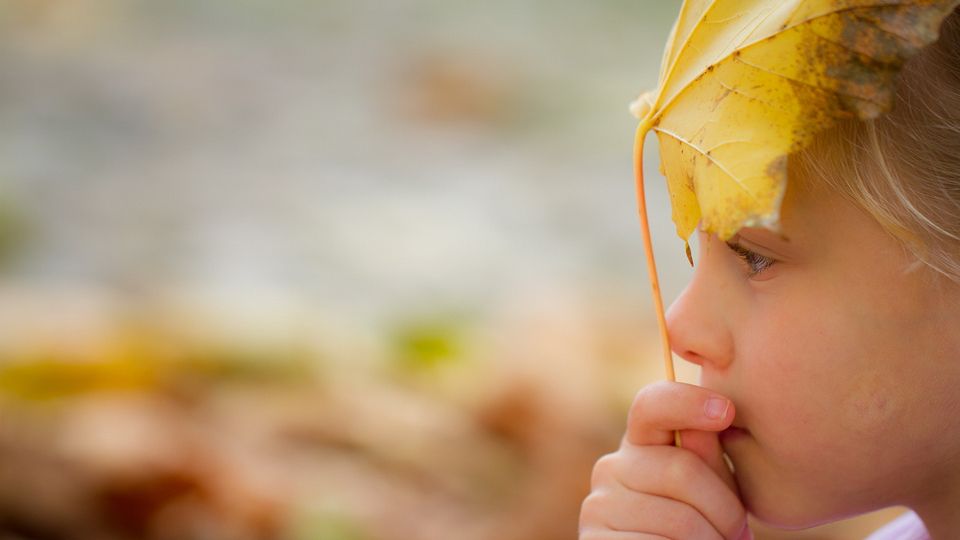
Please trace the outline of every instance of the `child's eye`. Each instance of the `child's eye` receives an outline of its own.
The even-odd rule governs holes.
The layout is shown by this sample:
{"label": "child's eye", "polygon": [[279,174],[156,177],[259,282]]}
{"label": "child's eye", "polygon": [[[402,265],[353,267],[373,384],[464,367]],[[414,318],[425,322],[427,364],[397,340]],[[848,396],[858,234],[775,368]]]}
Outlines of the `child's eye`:
{"label": "child's eye", "polygon": [[739,244],[732,242],[727,242],[727,246],[746,264],[749,269],[749,277],[754,277],[771,267],[777,260],[764,256],[745,248]]}

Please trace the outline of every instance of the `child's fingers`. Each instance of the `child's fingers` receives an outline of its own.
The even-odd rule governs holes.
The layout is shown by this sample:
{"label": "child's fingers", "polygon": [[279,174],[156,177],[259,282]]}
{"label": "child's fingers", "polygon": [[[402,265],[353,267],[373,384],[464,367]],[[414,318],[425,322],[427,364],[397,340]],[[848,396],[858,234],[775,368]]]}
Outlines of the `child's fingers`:
{"label": "child's fingers", "polygon": [[736,539],[746,523],[746,512],[737,496],[725,483],[700,457],[685,449],[663,446],[648,446],[644,447],[626,446],[615,453],[604,457],[595,465],[592,483],[596,492],[605,492],[612,486],[621,486],[637,494],[669,498],[695,508],[725,538]]}
{"label": "child's fingers", "polygon": [[688,384],[665,381],[650,385],[639,391],[631,408],[625,440],[633,445],[662,445],[674,443],[674,430],[680,430],[684,447],[701,457],[734,493],[738,493],[737,484],[724,459],[716,432],[723,430],[730,425],[735,415],[735,407],[729,399],[705,388]]}
{"label": "child's fingers", "polygon": [[584,531],[579,535],[579,540],[672,540],[660,535],[622,531],[600,530]]}
{"label": "child's fingers", "polygon": [[584,533],[599,530],[626,531],[674,539],[725,540],[724,538],[706,518],[694,507],[671,498],[636,492],[621,485],[613,485],[593,493],[584,501],[581,511],[581,518],[586,524],[581,526],[581,540],[585,538]]}
{"label": "child's fingers", "polygon": [[723,456],[723,450],[720,444],[718,434],[713,432],[687,430],[681,432],[683,448],[699,456],[723,481],[734,493],[739,494],[739,489],[733,474]]}
{"label": "child's fingers", "polygon": [[688,429],[718,432],[729,426],[735,414],[734,406],[730,400],[710,390],[697,386],[675,382],[663,381],[646,386],[638,392],[630,409],[625,441],[633,445],[670,445],[674,439],[674,431]]}

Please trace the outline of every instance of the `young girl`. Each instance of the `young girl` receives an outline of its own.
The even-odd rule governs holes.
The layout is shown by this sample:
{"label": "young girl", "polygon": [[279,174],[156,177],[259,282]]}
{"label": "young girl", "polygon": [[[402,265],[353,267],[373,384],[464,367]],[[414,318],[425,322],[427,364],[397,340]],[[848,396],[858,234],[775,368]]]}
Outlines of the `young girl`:
{"label": "young girl", "polygon": [[[635,399],[620,450],[598,460],[581,514],[581,540],[690,539],[749,539],[746,515],[780,528],[804,528],[891,506],[908,506],[913,512],[882,529],[871,539],[960,538],[960,12],[955,11],[943,24],[939,40],[909,61],[902,70],[893,111],[874,121],[848,121],[829,130],[810,147],[789,157],[789,184],[782,208],[782,234],[747,227],[727,243],[699,232],[699,254],[693,280],[667,313],[673,352],[701,368],[701,386],[661,382],[642,389]],[[683,448],[673,447],[674,430],[681,430]]]}

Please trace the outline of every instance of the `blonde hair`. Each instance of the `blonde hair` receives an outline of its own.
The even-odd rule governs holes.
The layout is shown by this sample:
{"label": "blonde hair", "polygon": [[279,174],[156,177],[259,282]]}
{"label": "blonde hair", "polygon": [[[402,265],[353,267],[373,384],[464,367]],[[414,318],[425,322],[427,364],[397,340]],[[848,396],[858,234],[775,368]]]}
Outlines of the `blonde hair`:
{"label": "blonde hair", "polygon": [[942,25],[939,39],[907,62],[899,75],[893,110],[875,119],[863,121],[845,120],[826,132],[809,147],[791,157],[791,168],[797,167],[799,172],[825,182],[827,186],[840,192],[871,214],[892,234],[904,242],[921,262],[954,281],[960,283],[960,8],[948,16]]}

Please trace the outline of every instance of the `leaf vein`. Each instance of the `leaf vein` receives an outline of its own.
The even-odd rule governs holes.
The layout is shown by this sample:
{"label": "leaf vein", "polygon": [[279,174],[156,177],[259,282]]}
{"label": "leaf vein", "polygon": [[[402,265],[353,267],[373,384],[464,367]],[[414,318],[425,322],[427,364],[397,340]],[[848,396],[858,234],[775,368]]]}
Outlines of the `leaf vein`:
{"label": "leaf vein", "polygon": [[[701,23],[716,4],[718,0],[713,0],[707,5],[695,24],[691,27],[690,31],[678,48],[672,60],[668,69],[664,72],[658,92],[653,101],[653,108],[656,109],[658,104],[667,85],[666,82],[669,81],[677,65],[687,46],[699,28]],[[685,0],[681,7],[681,16],[689,4]],[[681,19],[678,19],[676,24],[679,25]]]}
{"label": "leaf vein", "polygon": [[732,87],[722,81],[718,81],[721,86],[731,92],[742,96],[750,100],[755,101],[772,109],[784,113],[788,112],[785,109],[755,96],[750,95],[734,87]]}
{"label": "leaf vein", "polygon": [[734,60],[744,65],[785,80],[791,83],[816,89],[829,94],[838,94],[843,95],[864,101],[870,102],[882,107],[884,104],[878,101],[870,99],[866,97],[840,90],[842,89],[826,88],[819,85],[805,81],[799,80],[757,65],[750,63],[735,55]]}
{"label": "leaf vein", "polygon": [[722,162],[717,161],[702,148],[678,134],[670,130],[658,126],[653,128],[655,132],[661,132],[673,138],[679,142],[688,146],[704,156],[721,170],[725,174],[729,177],[748,195],[755,201],[759,202],[756,196],[743,184],[741,180],[731,173]]}
{"label": "leaf vein", "polygon": [[[737,58],[734,53],[745,49],[777,36],[782,32],[821,18],[856,9],[871,8],[881,8],[896,5],[892,0],[886,0],[874,4],[846,7],[824,13],[804,19],[770,36],[763,37],[742,45],[737,49],[729,53],[712,64],[715,66],[732,57]],[[672,96],[664,103],[658,107],[658,104],[663,97],[663,93],[667,85],[665,83],[669,78],[678,62],[696,29],[696,26],[685,39],[661,81],[660,87],[654,101],[654,109],[660,111],[656,116],[662,115],[696,80],[689,82]],[[803,84],[831,93],[838,93],[859,99],[871,100],[843,92],[826,89],[801,81],[793,81],[799,84]],[[701,21],[715,4],[715,0],[704,11],[700,19]],[[903,2],[903,4],[918,5],[923,2],[917,1]],[[766,71],[778,76],[783,76],[758,67],[759,66],[751,66],[762,71]],[[744,65],[752,65],[741,60]],[[883,106],[883,104],[873,101],[877,105]],[[684,8],[688,4],[684,2]]]}
{"label": "leaf vein", "polygon": [[800,20],[791,25],[781,29],[777,33],[767,36],[763,36],[758,38],[753,41],[744,43],[740,48],[741,50],[755,44],[771,38],[775,37],[781,33],[809,23],[819,19],[850,11],[859,10],[864,10],[872,8],[881,9],[887,7],[895,7],[901,5],[918,5],[926,3],[921,1],[903,2],[894,2],[891,0],[887,0],[876,3],[863,5],[849,6],[829,11]]}
{"label": "leaf vein", "polygon": [[720,148],[727,145],[736,144],[748,144],[756,146],[762,146],[758,142],[747,139],[738,139],[734,140],[731,140],[718,143],[706,150],[711,153]]}
{"label": "leaf vein", "polygon": [[738,18],[744,15],[747,11],[742,11],[740,12],[725,18],[721,19],[708,20],[704,17],[704,24],[723,24],[727,22]]}
{"label": "leaf vein", "polygon": [[715,63],[718,63],[737,50],[736,42],[745,39],[753,32],[774,13],[775,9],[771,9],[764,13],[762,12],[757,14],[753,21],[744,28],[745,31],[749,26],[749,30],[745,33],[742,31],[736,34],[731,41],[722,51],[725,51],[721,59]]}

